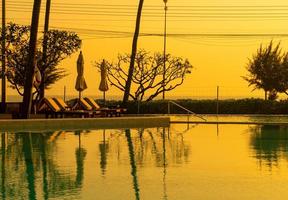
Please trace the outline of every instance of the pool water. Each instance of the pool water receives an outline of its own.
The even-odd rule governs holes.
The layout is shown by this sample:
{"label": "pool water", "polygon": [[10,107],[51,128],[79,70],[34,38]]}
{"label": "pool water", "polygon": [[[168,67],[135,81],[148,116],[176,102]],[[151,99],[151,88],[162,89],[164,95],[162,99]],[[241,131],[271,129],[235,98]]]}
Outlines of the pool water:
{"label": "pool water", "polygon": [[[288,115],[224,115],[220,114],[222,115],[198,115],[204,118],[207,122],[239,122],[243,123],[248,122],[268,123],[288,123]],[[184,121],[203,122],[203,119],[200,118],[194,115],[171,115],[171,121],[177,122],[178,121]]]}
{"label": "pool water", "polygon": [[0,199],[75,199],[128,200],[133,199],[156,200],[160,199],[169,200],[186,200],[195,199],[200,200],[231,199],[268,200],[288,199],[288,127],[282,126],[226,125],[200,125],[172,124],[170,128],[132,129],[122,130],[100,130],[62,131],[35,133],[1,133],[0,184]]}

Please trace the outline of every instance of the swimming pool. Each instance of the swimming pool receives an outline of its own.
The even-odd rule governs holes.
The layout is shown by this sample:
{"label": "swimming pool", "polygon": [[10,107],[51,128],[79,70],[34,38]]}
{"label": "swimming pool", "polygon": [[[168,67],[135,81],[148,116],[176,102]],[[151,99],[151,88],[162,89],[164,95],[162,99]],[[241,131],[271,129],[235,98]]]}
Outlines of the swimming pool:
{"label": "swimming pool", "polygon": [[[202,117],[209,123],[211,122],[214,123],[236,123],[234,124],[241,123],[246,124],[250,123],[269,124],[269,123],[274,124],[287,123],[288,126],[288,115],[237,115],[233,114],[235,115],[199,115]],[[184,122],[184,123],[188,121],[193,122],[205,122],[204,120],[196,116],[190,115],[171,115],[170,118],[172,122]]]}
{"label": "swimming pool", "polygon": [[133,199],[179,199],[183,200],[236,199],[262,199],[286,199],[288,195],[288,127],[282,126],[236,125],[186,124],[173,124],[168,128],[154,128],[90,130],[38,132],[17,132],[1,133],[0,185],[1,195],[0,199],[99,199],[107,200],[120,199],[128,200]]}

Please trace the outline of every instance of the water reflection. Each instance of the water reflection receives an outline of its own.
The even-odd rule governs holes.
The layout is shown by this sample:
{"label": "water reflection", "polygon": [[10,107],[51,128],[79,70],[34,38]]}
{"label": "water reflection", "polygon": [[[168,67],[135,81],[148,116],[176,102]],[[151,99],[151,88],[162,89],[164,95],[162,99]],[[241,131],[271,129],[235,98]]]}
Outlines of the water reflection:
{"label": "water reflection", "polygon": [[104,176],[105,176],[106,169],[107,163],[107,156],[109,149],[109,145],[110,144],[106,143],[106,137],[105,130],[103,130],[103,138],[101,143],[99,143],[100,159],[100,165],[103,177]]}
{"label": "water reflection", "polygon": [[131,137],[131,133],[129,129],[127,129],[126,131],[125,129],[125,134],[127,141],[128,146],[129,154],[131,169],[131,174],[133,178],[133,186],[135,193],[135,199],[138,200],[140,199],[140,191],[138,182],[137,173],[137,169],[135,159],[135,154],[133,145]]}
{"label": "water reflection", "polygon": [[33,160],[33,151],[31,133],[27,134],[24,133],[22,136],[23,142],[23,150],[25,162],[26,168],[26,176],[27,178],[29,195],[28,195],[30,200],[32,200],[36,199],[35,182],[35,178]]}
{"label": "water reflection", "polygon": [[4,176],[6,175],[5,172],[6,172],[5,167],[6,148],[6,133],[1,133],[1,195],[3,200],[6,199],[6,189],[5,184],[6,186],[5,181],[6,177]]}
{"label": "water reflection", "polygon": [[[162,136],[163,142],[163,162],[164,160],[163,165],[163,198],[164,200],[168,200],[167,190],[166,181],[166,176],[167,172],[166,165],[166,130],[167,129],[163,128],[163,132]],[[169,129],[168,131],[168,139],[169,137]]]}
{"label": "water reflection", "polygon": [[83,148],[81,146],[81,131],[75,131],[75,135],[78,135],[78,147],[77,147],[75,152],[76,158],[76,168],[77,166],[76,173],[76,182],[75,182],[77,187],[81,187],[82,185],[84,174],[84,160],[87,153],[87,151]]}
{"label": "water reflection", "polygon": [[43,191],[44,195],[43,195],[45,200],[47,200],[49,196],[48,185],[48,174],[47,159],[46,147],[45,136],[43,135],[41,135],[40,154],[41,158],[42,170],[43,178],[42,176],[43,186]]}
{"label": "water reflection", "polygon": [[251,144],[252,150],[253,148],[255,152],[255,156],[259,161],[261,167],[263,163],[271,169],[273,166],[277,166],[279,165],[279,161],[282,159],[288,160],[288,127],[286,126],[270,126],[264,125],[262,126],[257,126],[250,128],[250,132],[252,132],[251,139]]}
{"label": "water reflection", "polygon": [[[71,196],[71,199],[81,199],[82,190],[85,185],[86,181],[94,184],[98,178],[87,176],[92,172],[85,169],[94,169],[98,167],[90,164],[97,163],[101,170],[100,176],[107,178],[107,163],[112,160],[113,168],[123,165],[125,168],[130,169],[130,174],[132,182],[130,187],[134,192],[135,200],[141,199],[141,188],[144,187],[139,180],[139,170],[148,166],[156,167],[160,176],[158,179],[159,183],[163,185],[163,194],[161,195],[163,199],[168,199],[166,178],[168,174],[168,167],[185,163],[189,159],[190,146],[184,142],[183,134],[180,132],[170,134],[168,128],[154,128],[156,129],[112,130],[103,130],[95,131],[96,134],[80,130],[71,132],[67,131],[61,131],[37,133],[1,133],[1,199],[48,199],[62,199]],[[92,156],[87,157],[88,153],[98,151],[100,156],[93,157],[97,162],[86,161]],[[70,145],[63,146],[65,142]],[[128,159],[128,163],[124,162]]]}

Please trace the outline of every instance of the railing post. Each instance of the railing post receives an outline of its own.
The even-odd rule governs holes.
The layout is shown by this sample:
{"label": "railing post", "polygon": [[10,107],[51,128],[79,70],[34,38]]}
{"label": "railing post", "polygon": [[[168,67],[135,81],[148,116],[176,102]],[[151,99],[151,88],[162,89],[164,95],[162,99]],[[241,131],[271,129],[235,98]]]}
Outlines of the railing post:
{"label": "railing post", "polygon": [[138,96],[137,99],[137,114],[140,114],[140,101]]}
{"label": "railing post", "polygon": [[217,86],[217,90],[216,103],[216,113],[218,119],[219,109],[219,86]]}

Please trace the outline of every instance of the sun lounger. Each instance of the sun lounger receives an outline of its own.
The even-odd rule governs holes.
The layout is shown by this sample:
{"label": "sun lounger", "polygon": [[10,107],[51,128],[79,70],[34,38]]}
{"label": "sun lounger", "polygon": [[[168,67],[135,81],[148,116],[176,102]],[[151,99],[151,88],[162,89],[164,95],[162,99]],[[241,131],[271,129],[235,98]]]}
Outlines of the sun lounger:
{"label": "sun lounger", "polygon": [[[72,111],[73,110],[72,107],[67,105],[65,101],[61,98],[57,97],[59,98],[53,98],[53,99],[58,105],[62,110],[68,110]],[[92,110],[92,107],[91,109],[87,109],[87,108],[83,110],[87,111],[91,111],[92,114],[93,112],[93,117],[94,117],[101,114],[101,112],[100,111]],[[77,111],[79,110],[74,110],[74,112]]]}
{"label": "sun lounger", "polygon": [[58,98],[53,98],[53,99],[62,110],[72,110],[71,106],[67,106],[69,105],[61,98],[57,97]]}
{"label": "sun lounger", "polygon": [[103,108],[95,107],[89,104],[84,98],[79,98],[77,102],[74,107],[77,107],[79,110],[79,108],[84,110],[96,112],[100,112],[100,115],[104,117],[113,116],[117,116],[117,110],[115,109]]}
{"label": "sun lounger", "polygon": [[123,113],[126,112],[126,109],[120,108],[101,108],[93,98],[89,97],[85,97],[84,99],[90,106],[91,108],[92,106],[93,110],[99,110],[103,112],[106,112],[106,114],[111,116],[116,115],[114,116],[119,116]]}
{"label": "sun lounger", "polygon": [[82,110],[67,110],[67,109],[62,107],[62,108],[51,98],[43,98],[40,103],[39,110],[40,113],[45,113],[47,119],[50,115],[52,118],[56,118],[59,116],[63,118],[65,116],[74,117],[72,116],[81,117],[89,117],[93,116],[93,112],[86,111]]}

